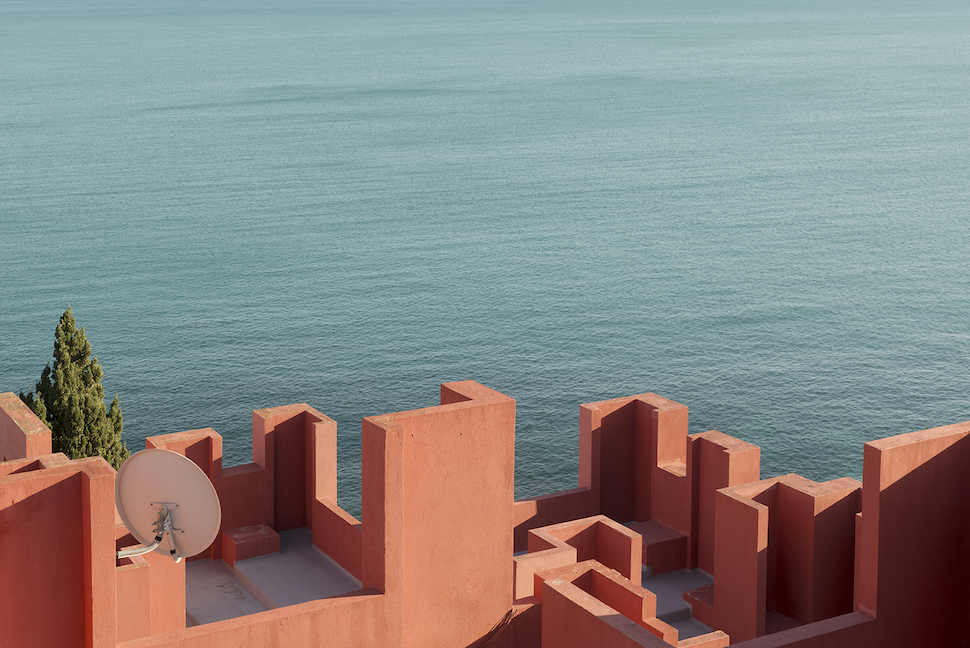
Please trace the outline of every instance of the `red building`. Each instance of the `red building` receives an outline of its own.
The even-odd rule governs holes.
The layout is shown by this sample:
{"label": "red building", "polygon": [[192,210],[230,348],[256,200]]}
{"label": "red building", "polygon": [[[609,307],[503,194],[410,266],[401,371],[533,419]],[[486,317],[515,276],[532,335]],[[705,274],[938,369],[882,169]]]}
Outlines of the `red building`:
{"label": "red building", "polygon": [[51,452],[50,432],[11,392],[0,396],[0,646],[163,647],[316,646],[553,648],[579,646],[812,647],[964,645],[970,625],[970,512],[970,421],[866,443],[863,484],[849,477],[818,484],[795,474],[761,479],[759,448],[716,431],[687,435],[687,407],[652,394],[581,405],[579,485],[576,489],[513,501],[515,400],[471,381],[441,385],[441,405],[363,419],[361,521],[337,506],[336,422],[304,404],[253,412],[253,464],[222,467],[222,438],[211,428],[148,438],[145,445],[183,453],[209,476],[222,502],[222,529],[216,541],[201,555],[177,564],[159,553],[117,560],[116,549],[136,544],[115,513],[114,470],[100,458],[72,461]]}

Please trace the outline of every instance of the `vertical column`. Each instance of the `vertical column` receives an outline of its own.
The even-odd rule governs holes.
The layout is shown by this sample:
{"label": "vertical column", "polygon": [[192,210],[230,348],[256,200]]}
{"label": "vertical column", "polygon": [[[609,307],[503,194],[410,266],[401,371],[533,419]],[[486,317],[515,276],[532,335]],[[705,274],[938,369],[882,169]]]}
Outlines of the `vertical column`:
{"label": "vertical column", "polygon": [[713,575],[715,568],[715,503],[717,490],[756,481],[760,479],[760,448],[717,431],[709,431],[692,437],[689,477],[692,484],[695,515],[697,567]]}
{"label": "vertical column", "polygon": [[725,489],[718,491],[716,502],[716,553],[714,603],[715,626],[727,633],[735,643],[763,636],[765,629],[768,555],[768,507]]}
{"label": "vertical column", "polygon": [[602,413],[598,406],[592,405],[580,405],[579,463],[579,487],[591,489],[592,497],[595,511],[600,512],[601,439],[601,429]]}
{"label": "vertical column", "polygon": [[87,648],[115,648],[117,641],[117,603],[116,594],[114,513],[115,509],[114,486],[115,471],[99,457],[79,460],[73,463],[82,469],[81,476],[82,540],[84,583],[85,644]]}
{"label": "vertical column", "polygon": [[313,501],[326,499],[336,503],[337,499],[337,423],[328,418],[319,422],[308,416],[305,421],[306,429],[305,471],[306,477],[306,491],[305,516],[308,526],[311,526]]}

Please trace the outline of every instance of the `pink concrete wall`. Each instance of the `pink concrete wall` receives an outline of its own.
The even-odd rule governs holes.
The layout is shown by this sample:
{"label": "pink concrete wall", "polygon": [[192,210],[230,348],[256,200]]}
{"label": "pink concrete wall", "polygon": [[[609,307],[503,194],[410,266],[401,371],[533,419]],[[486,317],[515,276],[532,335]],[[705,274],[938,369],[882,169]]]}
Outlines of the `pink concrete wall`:
{"label": "pink concrete wall", "polygon": [[535,529],[530,531],[529,546],[530,553],[556,548],[563,549],[567,546],[575,548],[575,560],[579,562],[594,560],[608,568],[615,570],[624,577],[639,585],[641,580],[642,568],[642,538],[639,534],[605,516],[599,515],[582,519]]}
{"label": "pink concrete wall", "polygon": [[692,533],[691,483],[687,475],[687,407],[654,394],[636,396],[580,405],[579,488],[517,501],[514,506],[516,551],[525,550],[529,530],[602,513],[620,523],[655,518],[688,536]]}
{"label": "pink concrete wall", "polygon": [[599,512],[619,522],[657,520],[689,536],[691,532],[691,485],[687,478],[687,407],[649,392],[637,396],[581,405],[581,444],[580,485],[589,487],[595,494],[593,501],[599,503]]}
{"label": "pink concrete wall", "polygon": [[727,489],[719,490],[716,502],[715,563],[714,617],[716,628],[724,631],[736,642],[754,638],[764,634],[766,609],[768,558],[768,507]]}
{"label": "pink concrete wall", "polygon": [[[750,648],[849,648],[857,646],[953,646],[965,643],[970,623],[970,591],[965,576],[970,562],[962,539],[970,536],[970,502],[960,494],[966,492],[970,475],[966,469],[970,458],[970,422],[872,441],[865,446],[861,515],[850,515],[857,491],[847,484],[848,496],[834,488],[832,495],[816,497],[816,549],[825,557],[833,550],[817,540],[847,536],[850,517],[859,535],[854,539],[857,606],[858,610],[738,644]],[[827,603],[815,601],[816,613],[824,614]],[[816,570],[812,577],[816,583],[827,575]]]}
{"label": "pink concrete wall", "polygon": [[274,511],[272,485],[267,478],[265,471],[256,464],[251,463],[238,466],[234,466],[221,471],[221,478],[215,480],[214,484],[218,482],[217,490],[222,508],[224,530],[260,524],[272,524]]}
{"label": "pink concrete wall", "polygon": [[768,588],[772,591],[768,604],[768,610],[777,610],[803,623],[813,621],[814,531],[814,498],[803,489],[796,489],[781,481],[775,489],[776,499],[774,505],[769,504],[769,518],[774,524],[769,524],[770,543],[774,545],[776,559],[769,574],[769,583],[776,585]]}
{"label": "pink concrete wall", "polygon": [[677,648],[725,648],[730,645],[730,637],[722,631],[713,631],[713,632],[687,639],[678,640]]}
{"label": "pink concrete wall", "polygon": [[653,394],[645,394],[637,397],[636,444],[637,465],[641,467],[636,474],[635,516],[637,521],[657,520],[687,535],[691,534],[691,488],[686,476],[688,407]]}
{"label": "pink concrete wall", "polygon": [[231,648],[255,646],[262,648],[291,648],[297,646],[326,646],[336,648],[357,648],[363,646],[395,646],[401,644],[388,631],[389,626],[385,606],[385,597],[372,591],[353,596],[318,600],[168,633],[132,640],[118,644],[119,648]]}
{"label": "pink concrete wall", "polygon": [[[253,463],[222,469],[222,437],[210,428],[150,437],[146,441],[146,447],[167,449],[184,455],[200,466],[210,479],[219,495],[223,516],[221,531],[262,524],[268,525],[278,532],[305,526],[313,528],[312,515],[314,501],[318,495],[336,494],[336,423],[305,403],[253,411]],[[221,558],[221,540],[217,539],[206,552],[189,559]]]}
{"label": "pink concrete wall", "polygon": [[328,418],[321,420],[306,416],[306,482],[307,502],[310,507],[307,517],[315,545],[360,581],[362,575],[362,523],[337,505],[337,424]]}
{"label": "pink concrete wall", "polygon": [[306,483],[304,422],[302,412],[290,418],[280,420],[267,435],[267,444],[273,443],[274,449],[274,521],[271,526],[279,532],[306,526]]}
{"label": "pink concrete wall", "polygon": [[958,638],[964,641],[970,632],[970,591],[966,576],[970,571],[970,556],[965,541],[970,535],[970,470],[970,421],[870,442],[865,446],[860,571],[859,606],[861,611],[875,613],[880,625],[887,624],[887,633],[900,645],[922,641],[929,645],[949,645]]}
{"label": "pink concrete wall", "polygon": [[689,448],[688,473],[693,487],[692,564],[710,574],[714,574],[715,546],[715,498],[718,489],[760,480],[760,448],[717,431],[710,431],[692,436]]}
{"label": "pink concrete wall", "polygon": [[[185,628],[185,562],[176,563],[166,556],[154,553],[118,560],[115,570],[117,593],[117,630],[118,642],[136,638]],[[140,545],[119,520],[115,525],[115,550]]]}
{"label": "pink concrete wall", "polygon": [[22,402],[16,393],[0,393],[0,462],[51,454],[51,430]]}
{"label": "pink concrete wall", "polygon": [[122,642],[152,634],[151,621],[151,578],[149,565],[143,555],[123,559],[116,572],[117,602],[116,616],[117,626],[117,641]]}
{"label": "pink concrete wall", "polygon": [[589,573],[588,587],[580,587],[621,614],[632,620],[663,640],[669,642],[677,640],[677,631],[656,619],[656,597],[652,592],[636,585],[616,573],[609,574],[604,570],[593,568]]}
{"label": "pink concrete wall", "polygon": [[858,481],[848,478],[818,484],[793,474],[778,482],[778,507],[768,512],[776,518],[778,556],[775,576],[776,586],[775,605],[778,610],[804,624],[851,612],[853,598],[855,539],[855,517],[861,505],[861,485]]}
{"label": "pink concrete wall", "polygon": [[598,513],[594,491],[589,488],[579,488],[516,501],[513,505],[514,527],[514,551],[522,551],[526,549],[528,536],[528,532],[532,529],[590,516]]}
{"label": "pink concrete wall", "polygon": [[330,500],[314,500],[312,520],[312,534],[314,544],[338,564],[360,581],[362,577],[362,524]]}
{"label": "pink concrete wall", "polygon": [[[278,532],[312,525],[310,518],[313,499],[318,495],[328,495],[336,489],[335,473],[336,467],[335,444],[336,422],[305,404],[294,405],[253,411],[253,442],[254,462],[265,469],[268,482],[272,484],[273,500],[273,519],[269,524]],[[330,454],[330,436],[333,440],[332,447],[334,453]]]}
{"label": "pink concrete wall", "polygon": [[847,482],[845,491],[836,492],[815,498],[814,536],[815,556],[815,567],[813,573],[813,607],[812,622],[853,611],[854,562],[855,556],[855,518],[861,507],[861,483],[854,479],[844,478],[835,482]]}
{"label": "pink concrete wall", "polygon": [[[849,477],[820,484],[792,474],[718,490],[716,563],[714,597],[714,622],[735,639],[750,639],[772,631],[770,613],[776,611],[801,623],[808,623],[852,611],[855,543],[855,519],[859,504],[860,484]],[[753,511],[757,511],[758,541],[752,540],[755,527]],[[757,572],[753,571],[753,559],[755,545],[758,549]],[[747,580],[733,573],[740,566]],[[763,601],[764,609],[754,609],[755,601]],[[763,542],[759,535],[763,528],[765,535]],[[722,559],[730,563],[721,567]],[[789,623],[779,616],[778,622]],[[750,580],[757,573],[757,582]]]}
{"label": "pink concrete wall", "polygon": [[512,608],[512,559],[514,432],[515,402],[508,397],[473,383],[449,383],[449,392],[474,391],[475,400],[363,419],[363,586],[376,588],[389,594],[389,617],[399,604],[403,646],[466,646],[483,635]]}
{"label": "pink concrete wall", "polygon": [[[779,537],[778,524],[782,516],[772,515],[772,511],[778,511],[778,478],[775,478],[731,489],[736,493],[766,507],[767,511],[767,531],[766,568],[764,581],[765,597],[765,611],[775,611],[776,607],[777,573],[779,542],[773,540]],[[759,632],[763,634],[767,629],[767,625]]]}
{"label": "pink concrete wall", "polygon": [[[339,529],[345,540],[360,534],[360,574],[365,587],[376,586],[381,592],[324,600],[125,643],[131,646],[224,646],[255,642],[261,645],[305,645],[325,641],[327,645],[424,646],[469,645],[482,636],[512,607],[512,482],[514,455],[514,400],[470,382],[444,385],[442,392],[453,404],[364,420],[362,502],[366,524],[361,525],[321,494],[335,495],[335,486],[327,474],[313,475],[305,468],[301,481],[311,500],[311,523],[321,531]],[[272,465],[278,474],[281,465],[277,432],[281,426],[269,416],[259,416],[257,435],[273,439],[254,455],[257,464]],[[303,447],[314,453],[329,452],[331,431],[303,425]],[[345,543],[348,553],[353,554],[354,540]],[[282,433],[297,436],[292,428]],[[297,508],[306,509],[304,499]]]}
{"label": "pink concrete wall", "polygon": [[650,592],[632,584],[615,572],[604,568],[593,560],[539,574],[542,605],[542,630],[541,645],[545,648],[560,648],[600,646],[614,648],[670,645],[663,638],[676,645],[678,631],[655,618],[656,597]]}
{"label": "pink concrete wall", "polygon": [[11,460],[6,462],[0,463],[0,477],[12,474],[19,474],[34,471],[43,468],[39,459],[35,458],[25,458],[23,459]]}
{"label": "pink concrete wall", "polygon": [[[0,627],[5,642],[12,646],[82,646],[86,644],[85,609],[84,551],[78,535],[81,525],[81,477],[77,470],[65,468],[10,475],[0,479],[0,573],[4,582],[0,592]],[[51,619],[50,610],[58,610],[57,616]]]}
{"label": "pink concrete wall", "polygon": [[[514,557],[514,600],[519,601],[535,595],[536,573],[577,563],[577,553],[576,548],[563,543],[532,550],[528,553]],[[548,545],[552,543],[544,543]]]}
{"label": "pink concrete wall", "polygon": [[637,406],[634,398],[624,398],[583,405],[588,409],[594,410],[594,416],[591,421],[600,441],[600,457],[598,495],[600,508],[597,512],[621,523],[632,521],[636,516],[636,495],[634,489],[638,456],[636,448],[636,420]]}
{"label": "pink concrete wall", "polygon": [[838,616],[747,641],[732,642],[731,646],[741,646],[745,648],[837,648],[890,647],[901,647],[906,645],[894,641],[890,638],[880,637],[877,624],[873,618],[865,614],[856,612]]}
{"label": "pink concrete wall", "polygon": [[336,422],[320,414],[323,420],[318,420],[313,416],[305,416],[305,462],[306,520],[312,520],[312,507],[315,500],[328,500],[335,503],[337,499],[337,426]]}
{"label": "pink concrete wall", "polygon": [[[0,464],[0,641],[17,645],[225,647],[237,645],[432,646],[480,647],[492,626],[511,610],[515,615],[494,648],[533,648],[542,645],[653,646],[664,625],[636,617],[633,584],[616,577],[585,576],[574,583],[550,583],[527,557],[511,558],[513,525],[524,535],[543,516],[573,515],[600,501],[602,475],[610,468],[611,454],[602,450],[603,419],[622,410],[621,416],[607,421],[605,431],[611,442],[624,439],[623,408],[634,402],[633,432],[637,451],[657,456],[649,471],[635,471],[629,486],[635,510],[649,500],[650,515],[672,526],[686,516],[699,564],[709,564],[713,542],[714,619],[740,645],[752,647],[951,646],[970,636],[970,586],[965,582],[970,560],[962,539],[970,537],[970,470],[970,422],[872,442],[865,447],[863,488],[850,478],[817,484],[794,475],[740,485],[730,483],[757,469],[757,450],[715,433],[683,437],[687,409],[638,396],[581,408],[580,489],[512,505],[514,401],[474,382],[442,385],[442,406],[367,419],[364,423],[364,525],[335,505],[336,431],[330,420],[304,405],[262,411],[254,464],[222,471],[221,437],[208,429],[154,438],[147,443],[182,451],[209,473],[235,526],[247,518],[311,525],[317,545],[331,543],[344,562],[357,566],[366,591],[184,630],[184,566],[149,555],[139,567],[115,566],[114,471],[100,458],[71,462],[61,455],[47,454]],[[611,554],[612,536],[594,524],[573,535],[578,553]],[[756,638],[772,608],[804,622],[800,627]],[[542,602],[523,596],[513,609],[511,593],[523,591],[527,568],[541,581]],[[724,636],[708,636],[693,643],[704,646],[723,645]],[[618,565],[635,570],[632,549]],[[671,412],[655,426],[650,422],[654,411]],[[839,613],[851,607],[853,588],[858,612]],[[3,411],[19,410],[8,398]],[[290,494],[279,504],[277,490]]]}
{"label": "pink concrete wall", "polygon": [[86,645],[92,648],[113,646],[116,642],[117,630],[115,617],[116,609],[116,585],[115,522],[116,518],[115,497],[115,471],[101,456],[74,460],[70,465],[81,470],[81,498],[83,569],[86,594],[84,598],[85,614]]}
{"label": "pink concrete wall", "polygon": [[602,516],[602,518],[596,526],[597,536],[597,550],[596,559],[603,565],[616,571],[634,584],[640,586],[642,577],[642,556],[643,548],[642,537],[637,533]]}
{"label": "pink concrete wall", "polygon": [[0,596],[0,636],[12,646],[85,646],[95,648],[114,646],[116,639],[116,588],[114,564],[114,471],[100,458],[76,461],[64,466],[10,474],[0,477],[0,576],[3,580]]}

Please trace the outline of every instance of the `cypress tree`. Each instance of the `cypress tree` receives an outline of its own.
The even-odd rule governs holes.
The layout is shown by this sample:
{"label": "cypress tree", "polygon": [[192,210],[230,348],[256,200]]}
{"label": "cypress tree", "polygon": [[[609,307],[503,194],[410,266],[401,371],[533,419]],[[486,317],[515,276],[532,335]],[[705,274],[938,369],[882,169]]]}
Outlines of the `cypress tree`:
{"label": "cypress tree", "polygon": [[96,357],[91,358],[91,347],[85,335],[84,328],[77,329],[70,306],[62,316],[55,332],[54,363],[46,366],[36,387],[36,395],[29,391],[25,394],[21,392],[20,397],[51,430],[53,451],[62,452],[72,459],[93,456],[103,456],[116,470],[129,455],[129,451],[120,436],[123,428],[121,409],[117,395],[107,409],[102,383],[103,371]]}

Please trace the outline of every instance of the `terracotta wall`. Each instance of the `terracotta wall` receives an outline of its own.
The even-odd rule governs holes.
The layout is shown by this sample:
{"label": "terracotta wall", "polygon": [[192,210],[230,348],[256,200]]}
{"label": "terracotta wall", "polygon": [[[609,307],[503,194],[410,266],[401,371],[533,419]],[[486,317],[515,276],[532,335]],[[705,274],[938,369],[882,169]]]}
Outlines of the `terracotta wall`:
{"label": "terracotta wall", "polygon": [[642,539],[639,534],[605,516],[599,515],[531,530],[529,553],[547,551],[551,548],[565,549],[567,546],[575,549],[575,562],[594,560],[605,567],[614,570],[637,585],[641,582],[642,566],[641,562],[642,550]]}
{"label": "terracotta wall", "polygon": [[0,476],[0,637],[10,646],[113,646],[116,638],[115,616],[116,592],[114,561],[114,471],[100,458],[77,461],[46,469],[41,461],[22,462],[21,471]]}
{"label": "terracotta wall", "polygon": [[[117,623],[117,640],[120,642],[151,635],[152,631],[151,620],[151,601],[152,597],[150,568],[144,555],[121,559],[116,571],[117,603],[116,615]],[[140,543],[124,543],[122,546],[132,546]],[[184,598],[184,586],[182,592]]]}
{"label": "terracotta wall", "polygon": [[[146,448],[164,448],[184,455],[200,466],[210,479],[219,495],[223,516],[221,532],[264,523],[278,532],[305,526],[312,527],[313,502],[317,493],[335,493],[336,485],[335,464],[335,435],[336,423],[305,403],[253,411],[253,463],[222,469],[222,437],[213,429],[207,428],[146,438]],[[208,550],[193,559],[221,559],[221,543],[218,539]],[[332,450],[328,444],[328,436],[333,437]]]}
{"label": "terracotta wall", "polygon": [[515,501],[513,505],[514,527],[514,551],[523,551],[527,548],[528,532],[533,529],[598,514],[596,493],[588,487],[578,488]]}
{"label": "terracotta wall", "polygon": [[584,406],[593,411],[591,423],[598,434],[600,442],[599,464],[594,471],[599,475],[598,496],[600,510],[595,511],[623,524],[636,519],[636,493],[635,489],[637,460],[636,435],[637,407],[634,399],[614,399]]}
{"label": "terracotta wall", "polygon": [[512,553],[515,400],[470,382],[448,384],[448,393],[474,397],[474,401],[454,402],[436,407],[363,419],[363,585],[386,592],[392,609],[400,606],[403,646],[466,646],[484,635],[511,609],[513,588]]}
{"label": "terracotta wall", "polygon": [[734,640],[755,638],[771,631],[768,615],[775,611],[800,623],[808,623],[852,611],[855,541],[855,517],[859,509],[861,484],[849,477],[819,484],[793,474],[719,490],[716,504],[716,554],[714,600],[714,619]]}
{"label": "terracotta wall", "polygon": [[528,530],[599,514],[622,523],[655,519],[689,536],[692,532],[692,484],[687,473],[687,407],[654,394],[647,394],[580,405],[579,488],[517,501],[515,505],[515,547],[517,551],[525,550]]}
{"label": "terracotta wall", "polygon": [[730,640],[724,632],[716,631],[686,640],[679,640],[677,629],[656,617],[656,596],[594,560],[572,565],[550,570],[537,575],[537,592],[541,594],[541,639],[528,645],[560,648],[596,646],[616,647],[673,646],[680,648],[725,648]]}
{"label": "terracotta wall", "polygon": [[[0,465],[0,640],[13,645],[221,647],[239,645],[477,646],[510,610],[516,615],[496,647],[529,648],[542,645],[647,645],[659,637],[631,619],[629,585],[619,576],[543,588],[541,607],[513,575],[514,563],[529,564],[533,575],[563,558],[560,551],[549,564],[511,557],[514,539],[543,524],[586,518],[602,503],[620,517],[647,515],[691,535],[691,560],[715,573],[714,619],[738,644],[751,647],[846,648],[859,645],[941,647],[961,644],[970,633],[970,557],[965,540],[970,537],[970,422],[874,441],[865,446],[863,487],[851,478],[816,484],[796,475],[736,483],[757,474],[758,449],[716,432],[686,436],[686,408],[651,394],[582,406],[579,489],[512,504],[515,401],[474,382],[442,384],[440,406],[365,419],[363,426],[363,524],[336,506],[336,425],[305,404],[254,412],[254,463],[222,470],[222,437],[208,429],[150,438],[146,445],[178,450],[204,467],[221,495],[226,529],[260,522],[282,528],[310,525],[315,540],[364,582],[364,591],[183,630],[184,566],[151,556],[115,566],[114,471],[100,458],[73,461],[49,453],[41,423],[10,394],[0,396],[0,447],[27,457]],[[570,536],[576,556],[609,551],[610,544],[589,526]],[[772,610],[791,616],[805,625],[762,637]],[[648,466],[631,472],[626,467],[631,451]],[[513,590],[524,594],[513,609]],[[621,615],[602,598],[625,610]]]}
{"label": "terracotta wall", "polygon": [[[185,628],[185,562],[176,563],[167,556],[153,552],[145,555],[121,559],[116,568],[118,642],[136,638]],[[115,550],[136,546],[140,544],[119,521],[115,527]]]}
{"label": "terracotta wall", "polygon": [[[116,569],[117,597],[117,641],[122,641],[185,628],[185,574],[184,563],[176,563],[166,556],[154,552],[146,555],[122,559]],[[122,526],[120,531],[122,535],[117,544],[118,549],[139,545]]]}
{"label": "terracotta wall", "polygon": [[615,648],[639,648],[643,646],[661,646],[668,645],[654,634],[600,601],[580,588],[568,582],[544,581],[542,588],[542,648],[586,648],[593,646]]}
{"label": "terracotta wall", "polygon": [[691,534],[691,486],[686,477],[688,407],[653,394],[637,396],[637,442],[636,449],[638,466],[645,467],[637,471],[636,490],[636,521],[655,520],[687,535]]}
{"label": "terracotta wall", "polygon": [[710,431],[690,436],[688,446],[688,476],[693,488],[692,499],[692,565],[713,575],[715,567],[715,502],[718,489],[760,480],[760,448],[717,431]]}
{"label": "terracotta wall", "polygon": [[[342,511],[327,497],[337,495],[326,457],[305,465],[299,480],[283,480],[284,491],[302,481],[305,497],[294,495],[285,503],[274,497],[274,522],[296,523],[310,499],[310,525],[323,534],[336,531],[336,537],[317,542],[342,547],[344,562],[354,564],[367,589],[357,594],[299,605],[127,642],[125,646],[225,646],[255,643],[268,646],[311,645],[315,642],[336,646],[467,646],[480,638],[512,608],[512,500],[514,453],[514,400],[474,383],[453,383],[442,386],[443,406],[365,419],[363,443],[363,525]],[[335,430],[324,421],[296,422],[301,414],[275,408],[254,414],[256,438],[268,440],[253,456],[258,469],[246,469],[234,476],[255,483],[259,474],[279,485],[279,473],[289,469],[294,457],[335,452]],[[191,449],[196,446],[184,439],[169,439]],[[233,500],[223,478],[222,497]],[[217,460],[210,456],[213,474],[218,477]]]}
{"label": "terracotta wall", "polygon": [[970,472],[970,421],[870,442],[864,448],[864,477],[861,537],[859,610],[875,613],[880,624],[888,624],[887,636],[903,645],[922,641],[929,645],[948,645],[958,637],[964,641],[970,631],[970,590],[966,576],[970,571],[970,556],[966,542],[970,535]]}
{"label": "terracotta wall", "polygon": [[754,638],[764,634],[766,609],[768,558],[768,507],[730,489],[724,489],[718,493],[716,504],[716,521],[715,550],[717,557],[715,576],[714,607],[715,627],[724,631],[736,642]]}
{"label": "terracotta wall", "polygon": [[118,644],[119,648],[231,648],[254,646],[262,648],[290,648],[296,646],[331,646],[335,648],[348,648],[360,646],[398,647],[400,642],[387,632],[390,627],[383,594],[371,591],[351,596],[313,601],[186,629],[179,631],[132,640]]}
{"label": "terracotta wall", "polygon": [[51,454],[51,432],[20,399],[18,395],[12,392],[0,393],[0,462]]}

